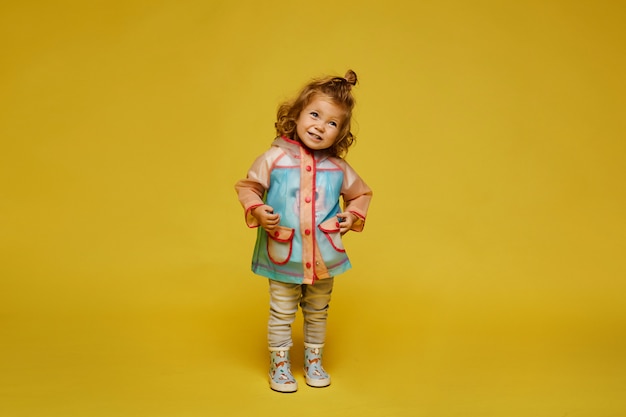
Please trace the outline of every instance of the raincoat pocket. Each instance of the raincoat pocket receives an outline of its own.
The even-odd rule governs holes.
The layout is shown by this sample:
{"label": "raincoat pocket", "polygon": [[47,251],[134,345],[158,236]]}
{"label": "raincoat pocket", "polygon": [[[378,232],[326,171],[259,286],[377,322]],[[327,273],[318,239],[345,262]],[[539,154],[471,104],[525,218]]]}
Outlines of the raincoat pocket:
{"label": "raincoat pocket", "polygon": [[267,250],[270,260],[274,263],[280,265],[286,264],[289,260],[291,256],[293,245],[293,238],[295,233],[295,229],[282,226],[279,226],[271,232],[267,232],[268,237],[267,242]]}
{"label": "raincoat pocket", "polygon": [[341,236],[339,223],[336,218],[332,218],[325,221],[318,226],[319,228],[327,238],[334,249],[339,252],[345,252]]}

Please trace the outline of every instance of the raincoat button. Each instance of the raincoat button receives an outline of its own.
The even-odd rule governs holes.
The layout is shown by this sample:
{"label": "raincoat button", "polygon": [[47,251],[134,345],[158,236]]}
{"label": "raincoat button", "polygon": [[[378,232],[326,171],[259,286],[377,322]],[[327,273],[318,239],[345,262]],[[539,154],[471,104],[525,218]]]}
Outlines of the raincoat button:
{"label": "raincoat button", "polygon": [[305,231],[305,235],[310,235],[311,233],[310,229],[306,229]]}
{"label": "raincoat button", "polygon": [[305,198],[305,202],[308,203],[312,202],[311,201],[311,197],[306,196],[308,197]]}
{"label": "raincoat button", "polygon": [[311,268],[311,266],[312,266],[310,262],[307,262],[306,264],[306,268]]}
{"label": "raincoat button", "polygon": [[311,171],[312,169],[313,168],[309,165],[307,166],[306,167],[306,171]]}

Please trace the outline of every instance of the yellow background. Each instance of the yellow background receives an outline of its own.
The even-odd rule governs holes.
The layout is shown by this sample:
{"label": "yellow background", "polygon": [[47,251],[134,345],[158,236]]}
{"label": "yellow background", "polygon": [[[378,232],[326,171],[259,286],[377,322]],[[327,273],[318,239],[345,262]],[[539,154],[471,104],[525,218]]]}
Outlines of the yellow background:
{"label": "yellow background", "polygon": [[[268,1],[118,1],[14,1],[0,5],[0,415],[10,417],[59,416],[226,416],[289,415],[312,416],[626,416],[626,246],[626,58],[626,7],[619,1]],[[358,142],[347,159],[376,191],[364,233],[345,236],[354,269],[337,279],[330,318],[326,363],[334,385],[321,391],[303,385],[300,318],[295,332],[294,367],[302,388],[294,395],[280,395],[268,389],[266,340],[267,282],[248,271],[255,232],[247,229],[232,186],[271,142],[276,107],[313,76],[344,73],[350,67],[359,75],[355,126]]]}

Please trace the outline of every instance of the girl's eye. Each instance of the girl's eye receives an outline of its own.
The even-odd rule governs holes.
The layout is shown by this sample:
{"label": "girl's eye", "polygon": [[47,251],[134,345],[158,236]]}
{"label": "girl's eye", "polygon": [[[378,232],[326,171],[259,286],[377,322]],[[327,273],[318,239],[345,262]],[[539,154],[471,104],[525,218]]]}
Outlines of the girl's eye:
{"label": "girl's eye", "polygon": [[332,125],[330,126],[337,127],[337,123],[333,121],[328,124]]}
{"label": "girl's eye", "polygon": [[318,113],[313,111],[314,112],[309,113],[312,115],[310,116],[317,117],[318,117]]}

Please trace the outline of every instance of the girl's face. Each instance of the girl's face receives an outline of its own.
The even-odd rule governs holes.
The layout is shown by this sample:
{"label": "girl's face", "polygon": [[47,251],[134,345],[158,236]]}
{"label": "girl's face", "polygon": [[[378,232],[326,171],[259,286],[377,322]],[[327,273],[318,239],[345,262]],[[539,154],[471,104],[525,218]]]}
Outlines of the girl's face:
{"label": "girl's face", "polygon": [[322,150],[331,147],[336,141],[342,124],[345,118],[345,111],[343,107],[333,102],[328,96],[319,94],[314,96],[301,112],[296,122],[296,131],[299,138],[305,146],[312,150]]}

